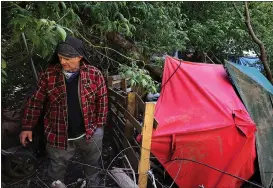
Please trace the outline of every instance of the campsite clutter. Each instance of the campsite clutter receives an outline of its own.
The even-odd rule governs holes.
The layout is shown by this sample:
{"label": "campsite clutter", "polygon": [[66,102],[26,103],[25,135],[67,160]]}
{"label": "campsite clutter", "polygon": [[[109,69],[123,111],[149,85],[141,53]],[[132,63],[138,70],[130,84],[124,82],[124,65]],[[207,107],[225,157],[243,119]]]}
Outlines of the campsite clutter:
{"label": "campsite clutter", "polygon": [[[273,86],[257,69],[228,62],[224,65],[189,62],[167,56],[165,60],[161,92],[156,94],[152,94],[142,97],[142,92],[130,87],[129,78],[122,78],[118,76],[111,76],[107,78],[110,110],[107,128],[109,136],[114,139],[110,141],[113,149],[107,154],[112,156],[110,162],[103,161],[101,171],[102,186],[107,186],[105,182],[107,178],[115,182],[112,187],[180,187],[235,187],[248,186],[269,188],[272,184],[273,176],[272,170],[273,166]],[[33,151],[26,153],[21,149],[17,150],[11,149],[7,146],[1,153],[5,156],[13,156],[24,155],[30,163],[27,173],[16,177],[19,172],[10,165],[5,165],[4,173],[19,180],[32,178],[34,182],[39,182],[34,175],[37,171],[37,157],[33,157]],[[7,134],[16,133],[16,123],[12,129],[7,126],[2,127]],[[8,164],[15,162],[7,157]],[[66,187],[72,187],[76,185],[72,182]],[[254,175],[257,179],[251,179]]]}

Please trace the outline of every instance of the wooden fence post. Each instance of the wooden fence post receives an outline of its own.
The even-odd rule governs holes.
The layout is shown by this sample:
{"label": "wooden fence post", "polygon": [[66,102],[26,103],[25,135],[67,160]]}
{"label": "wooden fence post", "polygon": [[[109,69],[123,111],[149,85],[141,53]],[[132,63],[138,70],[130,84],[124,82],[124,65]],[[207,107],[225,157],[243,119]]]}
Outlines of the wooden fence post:
{"label": "wooden fence post", "polygon": [[[127,103],[127,110],[130,114],[134,115],[135,114],[136,106],[136,93],[132,92],[130,92],[129,94],[128,92]],[[126,125],[124,131],[125,135],[127,139],[131,139],[133,138],[134,128],[131,124],[129,120],[127,118],[126,123]]]}
{"label": "wooden fence post", "polygon": [[127,83],[126,78],[125,78],[121,80],[121,88],[125,93],[127,90]]}
{"label": "wooden fence post", "polygon": [[139,178],[138,182],[139,188],[145,188],[147,187],[147,183],[148,177],[147,173],[150,167],[150,154],[151,142],[153,127],[154,118],[155,104],[154,102],[146,102],[145,110],[144,123],[142,129],[142,141],[141,154],[138,171],[139,173]]}
{"label": "wooden fence post", "polygon": [[[130,121],[126,118],[126,123],[124,128],[124,132],[125,138],[123,139],[123,143],[124,147],[129,147],[127,140],[131,143],[132,143],[133,136],[134,134],[134,127]],[[131,115],[135,114],[136,106],[136,93],[134,92],[129,92],[127,98],[127,110]],[[127,150],[126,153],[128,160],[134,162],[134,161],[136,162],[131,164],[134,171],[137,171],[138,163],[137,164],[137,159],[135,156],[135,155],[132,150]]]}
{"label": "wooden fence post", "polygon": [[110,88],[114,87],[113,86],[113,77],[111,76],[110,75],[107,79],[107,86]]}

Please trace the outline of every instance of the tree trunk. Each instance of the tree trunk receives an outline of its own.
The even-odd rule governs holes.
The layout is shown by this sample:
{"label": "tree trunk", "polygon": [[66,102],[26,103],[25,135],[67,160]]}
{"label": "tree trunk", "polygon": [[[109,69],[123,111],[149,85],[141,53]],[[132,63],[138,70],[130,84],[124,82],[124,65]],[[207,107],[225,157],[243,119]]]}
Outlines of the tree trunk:
{"label": "tree trunk", "polygon": [[149,65],[149,60],[146,58],[141,54],[139,52],[135,45],[123,37],[123,36],[116,32],[108,32],[106,35],[107,39],[113,43],[130,52],[134,53],[139,59],[143,61],[145,65],[144,68],[148,70],[151,74],[151,77],[157,81],[161,82],[161,77],[162,71],[160,68]]}
{"label": "tree trunk", "polygon": [[267,60],[266,53],[264,45],[262,41],[258,39],[253,30],[252,26],[250,22],[250,16],[248,8],[248,4],[249,3],[245,2],[245,23],[249,31],[249,33],[251,37],[256,44],[258,44],[260,51],[260,57],[259,57],[262,62],[263,63],[266,75],[266,76],[271,83],[273,84],[272,74],[269,68],[269,66]]}
{"label": "tree trunk", "polygon": [[137,51],[136,47],[132,43],[127,40],[122,36],[119,33],[115,32],[108,32],[106,35],[107,39],[118,45],[123,48],[127,50],[128,51],[137,52]]}

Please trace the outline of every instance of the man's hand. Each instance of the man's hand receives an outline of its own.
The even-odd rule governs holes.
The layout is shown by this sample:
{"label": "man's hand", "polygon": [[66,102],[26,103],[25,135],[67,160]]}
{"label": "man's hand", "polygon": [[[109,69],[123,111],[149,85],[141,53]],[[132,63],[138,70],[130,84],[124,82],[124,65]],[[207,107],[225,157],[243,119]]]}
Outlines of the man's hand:
{"label": "man's hand", "polygon": [[20,141],[23,146],[25,147],[28,142],[28,139],[31,143],[32,141],[32,131],[23,131],[21,132],[19,138],[20,136]]}

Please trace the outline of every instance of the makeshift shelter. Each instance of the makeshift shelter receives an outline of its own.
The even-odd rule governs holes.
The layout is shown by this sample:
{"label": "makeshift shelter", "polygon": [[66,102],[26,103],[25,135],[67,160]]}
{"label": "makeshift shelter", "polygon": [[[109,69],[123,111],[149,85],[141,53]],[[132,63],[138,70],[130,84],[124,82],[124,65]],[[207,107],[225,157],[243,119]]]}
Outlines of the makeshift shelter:
{"label": "makeshift shelter", "polygon": [[257,126],[256,139],[256,143],[258,159],[260,174],[263,186],[270,188],[271,183],[273,187],[273,86],[257,69],[249,67],[241,66],[237,64],[231,63],[227,63],[226,67],[236,88],[246,107],[253,120]]}
{"label": "makeshift shelter", "polygon": [[242,181],[229,175],[225,174],[225,172],[248,180],[254,173],[254,160],[256,159],[255,136],[256,127],[243,104],[235,92],[224,68],[222,65],[194,63],[175,59],[167,56],[165,60],[161,95],[156,105],[155,117],[158,122],[157,130],[153,130],[151,151],[157,158],[174,180],[179,187],[198,187],[202,185],[205,187],[241,187]]}
{"label": "makeshift shelter", "polygon": [[257,57],[240,57],[236,58],[234,57],[230,57],[229,59],[232,63],[236,63],[236,64],[245,66],[250,67],[255,67],[257,70],[262,71],[264,70],[264,68],[259,58]]}

